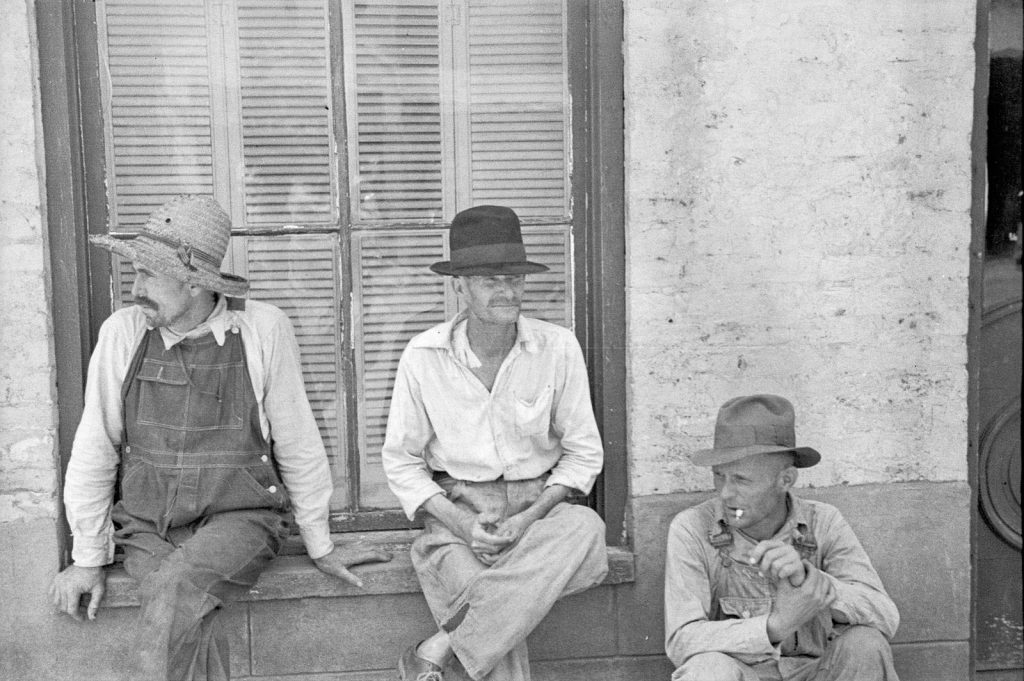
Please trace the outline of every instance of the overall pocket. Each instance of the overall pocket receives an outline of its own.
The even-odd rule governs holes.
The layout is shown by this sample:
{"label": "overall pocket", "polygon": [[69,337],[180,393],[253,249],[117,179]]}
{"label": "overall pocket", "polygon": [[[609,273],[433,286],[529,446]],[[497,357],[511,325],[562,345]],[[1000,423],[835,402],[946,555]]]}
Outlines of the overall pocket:
{"label": "overall pocket", "polygon": [[240,430],[243,426],[241,407],[242,373],[244,366],[232,364],[193,367],[190,377],[180,364],[145,358],[136,376],[139,392],[137,421],[142,424],[178,429],[188,428],[194,430]]}

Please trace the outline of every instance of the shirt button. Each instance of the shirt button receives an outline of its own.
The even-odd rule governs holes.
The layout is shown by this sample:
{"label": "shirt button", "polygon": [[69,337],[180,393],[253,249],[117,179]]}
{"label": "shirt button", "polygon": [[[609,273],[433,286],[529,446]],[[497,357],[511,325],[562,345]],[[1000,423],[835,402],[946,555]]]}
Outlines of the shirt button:
{"label": "shirt button", "polygon": [[267,455],[262,455],[260,458],[262,462],[266,463],[269,459]]}
{"label": "shirt button", "polygon": [[272,493],[272,494],[277,492],[277,487],[273,485],[268,488],[268,492]]}

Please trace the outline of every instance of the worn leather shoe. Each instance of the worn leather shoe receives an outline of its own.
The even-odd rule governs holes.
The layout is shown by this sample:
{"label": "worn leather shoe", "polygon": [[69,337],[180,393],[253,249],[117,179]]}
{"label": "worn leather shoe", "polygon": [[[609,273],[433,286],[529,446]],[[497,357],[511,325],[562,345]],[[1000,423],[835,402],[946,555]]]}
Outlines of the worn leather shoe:
{"label": "worn leather shoe", "polygon": [[443,670],[444,669],[417,654],[418,643],[407,649],[400,658],[398,664],[400,681],[444,681]]}

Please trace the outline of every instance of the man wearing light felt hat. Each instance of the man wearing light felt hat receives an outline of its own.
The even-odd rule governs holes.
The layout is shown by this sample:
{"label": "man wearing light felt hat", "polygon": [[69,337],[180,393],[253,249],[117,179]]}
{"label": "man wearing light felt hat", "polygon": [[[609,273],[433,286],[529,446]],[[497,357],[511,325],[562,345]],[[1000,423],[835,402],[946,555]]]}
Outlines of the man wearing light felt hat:
{"label": "man wearing light felt hat", "polygon": [[603,464],[603,450],[592,409],[582,352],[572,331],[520,314],[526,275],[547,270],[545,265],[528,261],[517,215],[508,207],[479,205],[456,214],[449,233],[451,259],[433,264],[431,270],[450,277],[463,310],[456,317],[413,338],[402,354],[393,391],[382,458],[389,484],[410,518],[422,512],[426,529],[412,544],[411,556],[427,601],[439,628],[432,636],[405,651],[398,664],[403,681],[441,681],[454,657],[474,680],[523,681],[531,678],[525,639],[559,598],[599,584],[608,571],[603,522],[590,507],[565,503],[570,494],[588,494]]}
{"label": "man wearing light felt hat", "polygon": [[666,652],[677,668],[672,681],[898,681],[888,643],[898,627],[899,614],[861,545],[836,508],[824,503],[802,499],[792,493],[798,469],[817,465],[821,455],[811,447],[796,446],[794,409],[788,400],[773,394],[732,398],[719,409],[713,448],[696,451],[690,458],[695,465],[711,467],[717,496],[678,514],[670,524],[666,557],[665,594]]}
{"label": "man wearing light felt hat", "polygon": [[132,290],[135,304],[117,311],[103,323],[89,366],[84,406],[65,479],[64,503],[74,539],[73,564],[56,576],[50,592],[58,609],[80,620],[79,596],[91,593],[87,616],[94,619],[105,590],[104,566],[113,561],[115,544],[123,548],[125,570],[139,582],[140,611],[127,678],[140,681],[229,678],[227,637],[213,621],[222,603],[245,594],[280,548],[293,514],[308,553],[321,570],[359,585],[348,566],[389,559],[388,555],[360,545],[335,547],[328,533],[328,503],[333,489],[325,451],[303,387],[297,344],[288,318],[275,306],[237,298],[249,290],[246,279],[219,272],[230,238],[230,218],[210,196],[179,196],[155,211],[134,240],[95,236],[92,242],[131,261],[137,275]]}

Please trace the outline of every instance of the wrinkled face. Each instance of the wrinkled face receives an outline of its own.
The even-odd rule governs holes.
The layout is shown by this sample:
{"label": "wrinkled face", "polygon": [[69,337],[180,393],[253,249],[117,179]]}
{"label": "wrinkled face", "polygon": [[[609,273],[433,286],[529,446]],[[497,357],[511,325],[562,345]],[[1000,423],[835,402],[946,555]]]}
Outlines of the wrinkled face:
{"label": "wrinkled face", "polygon": [[138,262],[133,262],[136,276],[132,289],[132,295],[135,303],[141,307],[150,325],[154,327],[173,327],[175,323],[183,319],[193,306],[195,299],[192,289],[188,284],[161,273],[157,273]]}
{"label": "wrinkled face", "polygon": [[490,275],[486,276],[470,276],[456,277],[453,284],[461,302],[466,308],[469,316],[479,322],[487,324],[513,324],[517,321],[520,311],[525,283],[525,275]]}
{"label": "wrinkled face", "polygon": [[787,514],[786,501],[787,492],[796,481],[797,473],[790,456],[777,454],[756,454],[737,461],[712,467],[715,488],[724,505],[726,518],[731,526],[742,530],[755,539],[766,539],[774,535],[784,522]]}

